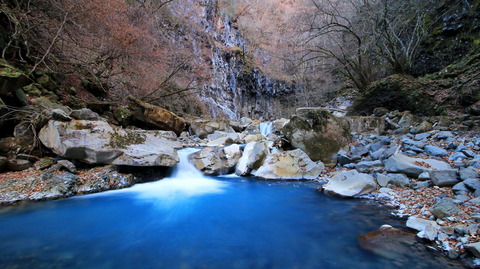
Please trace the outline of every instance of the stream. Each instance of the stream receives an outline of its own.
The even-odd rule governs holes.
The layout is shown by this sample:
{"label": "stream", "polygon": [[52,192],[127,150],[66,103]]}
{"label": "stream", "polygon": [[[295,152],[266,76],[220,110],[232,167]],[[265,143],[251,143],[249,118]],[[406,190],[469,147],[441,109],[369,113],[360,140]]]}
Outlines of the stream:
{"label": "stream", "polygon": [[456,268],[427,252],[411,252],[408,256],[389,259],[373,254],[360,248],[357,242],[357,235],[379,229],[380,225],[387,223],[396,227],[404,227],[404,221],[392,217],[389,211],[366,200],[348,200],[332,198],[315,191],[319,184],[312,182],[287,182],[262,181],[234,176],[216,177],[205,177],[188,163],[187,158],[196,149],[186,149],[179,152],[181,161],[173,170],[171,177],[155,182],[139,184],[127,189],[74,197],[68,199],[0,208],[0,268],[370,268]]}

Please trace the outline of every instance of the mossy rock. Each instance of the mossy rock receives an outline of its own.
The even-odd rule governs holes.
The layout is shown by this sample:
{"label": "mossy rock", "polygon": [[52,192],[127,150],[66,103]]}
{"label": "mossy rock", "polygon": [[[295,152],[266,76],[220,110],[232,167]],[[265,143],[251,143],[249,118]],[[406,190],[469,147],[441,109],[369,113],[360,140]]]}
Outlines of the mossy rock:
{"label": "mossy rock", "polygon": [[392,75],[375,83],[357,98],[350,109],[349,114],[354,115],[371,115],[376,107],[383,107],[389,109],[389,110],[410,111],[415,114],[426,115],[432,115],[434,110],[433,105],[433,101],[428,95],[423,92],[423,86],[416,80],[412,77],[404,75]]}
{"label": "mossy rock", "polygon": [[38,97],[42,95],[42,89],[40,84],[38,84],[32,83],[22,88],[22,91],[28,96],[34,97]]}
{"label": "mossy rock", "polygon": [[49,76],[45,74],[44,74],[37,78],[37,82],[43,87],[50,90],[53,90],[57,88],[57,86],[54,80]]}
{"label": "mossy rock", "polygon": [[113,114],[115,118],[121,125],[125,127],[131,125],[132,123],[133,118],[133,114],[131,110],[127,107],[129,106],[120,106],[113,110]]}
{"label": "mossy rock", "polygon": [[335,117],[328,112],[323,110],[307,110],[298,113],[290,118],[290,122],[285,125],[282,131],[285,136],[295,148],[302,149],[314,161],[320,160],[328,166],[334,166],[336,163],[336,154],[338,150],[347,145],[351,140],[351,136],[348,121]]}
{"label": "mossy rock", "polygon": [[25,86],[31,83],[30,79],[20,70],[15,68],[7,63],[3,59],[0,63],[0,95],[15,96],[15,91],[20,89]]}

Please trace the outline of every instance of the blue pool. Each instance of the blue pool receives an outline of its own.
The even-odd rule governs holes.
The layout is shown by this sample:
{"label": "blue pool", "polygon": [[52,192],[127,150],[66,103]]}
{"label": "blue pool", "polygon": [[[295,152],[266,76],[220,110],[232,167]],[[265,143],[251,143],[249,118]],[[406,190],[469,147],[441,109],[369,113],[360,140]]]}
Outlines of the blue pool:
{"label": "blue pool", "polygon": [[245,178],[231,177],[205,178],[183,162],[171,178],[151,183],[140,184],[127,189],[34,204],[0,208],[0,268],[370,268],[455,268],[452,264],[443,262],[443,258],[435,257],[426,253],[393,261],[373,254],[358,248],[357,235],[375,230],[381,225],[386,223],[399,227],[404,221],[393,218],[387,210],[364,200],[344,200],[329,197],[315,191],[317,184],[306,182],[282,182],[260,181]]}

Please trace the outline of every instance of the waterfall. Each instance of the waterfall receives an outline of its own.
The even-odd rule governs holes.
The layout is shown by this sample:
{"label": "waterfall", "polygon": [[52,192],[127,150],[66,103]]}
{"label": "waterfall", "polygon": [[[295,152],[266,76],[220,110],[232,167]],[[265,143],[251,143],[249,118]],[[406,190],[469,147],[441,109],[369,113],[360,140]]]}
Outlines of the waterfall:
{"label": "waterfall", "polygon": [[263,136],[267,137],[272,131],[273,127],[273,123],[271,122],[263,122],[261,123],[260,124],[260,131]]}
{"label": "waterfall", "polygon": [[179,202],[195,196],[218,193],[222,193],[228,184],[225,182],[206,177],[189,162],[188,156],[199,149],[189,148],[178,151],[180,161],[173,169],[171,176],[155,182],[146,183],[142,184],[138,184],[122,191],[135,194],[138,198],[151,202],[171,205],[173,203]]}

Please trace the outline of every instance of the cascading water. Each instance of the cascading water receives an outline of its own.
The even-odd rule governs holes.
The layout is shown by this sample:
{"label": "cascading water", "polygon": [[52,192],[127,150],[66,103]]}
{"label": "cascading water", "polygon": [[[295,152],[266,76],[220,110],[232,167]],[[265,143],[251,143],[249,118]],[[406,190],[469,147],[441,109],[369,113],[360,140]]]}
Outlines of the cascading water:
{"label": "cascading water", "polygon": [[173,169],[171,176],[162,180],[154,182],[136,185],[128,189],[121,190],[121,192],[132,193],[136,194],[141,199],[146,199],[153,202],[162,202],[162,204],[168,204],[177,203],[195,196],[206,194],[221,193],[228,184],[224,182],[212,179],[205,176],[188,161],[188,156],[200,149],[188,148],[178,151],[180,161]]}
{"label": "cascading water", "polygon": [[260,131],[262,135],[266,137],[272,132],[273,128],[273,123],[271,122],[263,122],[261,123],[260,124]]}

